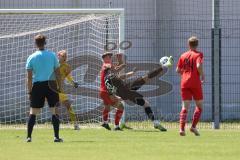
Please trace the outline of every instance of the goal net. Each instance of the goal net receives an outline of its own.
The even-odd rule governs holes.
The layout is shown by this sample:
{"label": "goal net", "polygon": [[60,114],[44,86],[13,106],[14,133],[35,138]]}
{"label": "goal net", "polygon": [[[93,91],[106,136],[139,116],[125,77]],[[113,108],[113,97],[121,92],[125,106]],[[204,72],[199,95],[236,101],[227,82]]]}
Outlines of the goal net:
{"label": "goal net", "polygon": [[[102,64],[101,57],[105,50],[106,43],[111,42],[118,44],[123,36],[120,27],[122,10],[99,10],[83,11],[79,10],[57,11],[52,12],[47,10],[43,11],[26,10],[10,12],[0,12],[0,100],[0,125],[11,124],[25,124],[27,120],[29,112],[29,103],[26,84],[26,71],[25,66],[27,58],[30,55],[36,50],[33,37],[39,33],[44,34],[47,38],[47,43],[46,48],[55,52],[62,50],[67,50],[68,56],[67,62],[72,66],[72,74],[75,80],[80,83],[80,87],[76,89],[66,83],[64,86],[65,91],[71,101],[80,123],[91,124],[97,123],[102,121],[101,113],[102,111],[101,101],[98,95],[100,83],[99,72]],[[37,118],[38,123],[50,122],[50,113],[48,107],[44,107],[41,113]],[[61,120],[68,123],[69,117],[65,107],[61,106],[60,111]]]}

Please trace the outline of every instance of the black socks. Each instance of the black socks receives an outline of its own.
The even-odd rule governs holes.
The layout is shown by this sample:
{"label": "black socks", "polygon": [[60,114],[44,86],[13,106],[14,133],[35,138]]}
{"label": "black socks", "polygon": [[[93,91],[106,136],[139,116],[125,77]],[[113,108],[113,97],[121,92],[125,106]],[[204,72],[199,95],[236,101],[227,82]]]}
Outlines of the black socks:
{"label": "black socks", "polygon": [[59,129],[60,121],[58,115],[52,115],[52,125],[53,123],[54,134],[55,138],[59,139]]}
{"label": "black socks", "polygon": [[146,107],[145,110],[145,112],[150,120],[154,121],[155,119],[154,115],[150,107]]}
{"label": "black socks", "polygon": [[[30,113],[28,122],[27,127],[27,137],[30,138],[31,138],[34,125],[35,125],[36,119],[36,115],[31,114]],[[59,138],[59,128],[60,122],[58,116],[59,115],[52,115],[52,122],[54,131],[54,135],[58,140]]]}
{"label": "black socks", "polygon": [[31,114],[30,113],[28,122],[27,127],[27,137],[30,138],[31,138],[32,133],[34,125],[35,125],[36,117],[36,115]]}

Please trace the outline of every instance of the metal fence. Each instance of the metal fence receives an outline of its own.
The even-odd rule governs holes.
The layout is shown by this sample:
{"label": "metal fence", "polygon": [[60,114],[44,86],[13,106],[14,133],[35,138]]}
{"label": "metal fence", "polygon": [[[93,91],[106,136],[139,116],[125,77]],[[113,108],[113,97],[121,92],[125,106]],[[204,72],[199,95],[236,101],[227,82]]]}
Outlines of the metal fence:
{"label": "metal fence", "polygon": [[[240,1],[236,0],[219,0],[220,15],[219,19],[220,25],[220,60],[216,62],[216,59],[212,58],[213,45],[212,22],[213,3],[209,0],[199,0],[195,1],[189,0],[107,0],[75,0],[65,1],[29,0],[31,1],[2,0],[0,3],[1,8],[94,8],[125,8],[126,14],[125,39],[130,40],[133,44],[132,48],[126,50],[128,62],[133,64],[146,62],[153,63],[158,63],[158,59],[162,56],[167,55],[173,55],[176,61],[182,52],[187,51],[187,38],[192,35],[196,35],[200,40],[200,44],[199,49],[204,53],[205,59],[206,84],[204,86],[204,93],[205,101],[204,106],[203,121],[209,122],[214,121],[213,86],[215,86],[213,79],[213,67],[215,63],[220,63],[220,76],[214,78],[219,78],[220,84],[220,112],[219,114],[221,122],[235,122],[240,120],[240,86],[239,61],[240,25],[240,9]],[[181,101],[179,91],[179,78],[173,69],[168,71],[161,79],[170,83],[173,88],[170,92],[164,93],[155,93],[159,96],[148,97],[155,111],[163,121],[177,121],[181,105]],[[126,118],[129,120],[138,115],[144,119],[144,114],[140,107],[132,106],[128,106]],[[230,127],[237,128],[229,123],[223,127]],[[155,80],[154,84],[158,84],[159,80]]]}

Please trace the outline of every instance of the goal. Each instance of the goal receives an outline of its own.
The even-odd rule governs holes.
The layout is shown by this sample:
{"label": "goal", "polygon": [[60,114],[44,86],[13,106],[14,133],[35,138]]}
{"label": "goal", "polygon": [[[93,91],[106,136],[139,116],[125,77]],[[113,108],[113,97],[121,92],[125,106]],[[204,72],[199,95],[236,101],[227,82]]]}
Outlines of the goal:
{"label": "goal", "polygon": [[[41,33],[47,36],[47,43],[46,48],[56,52],[63,49],[67,50],[68,54],[68,62],[71,66],[74,79],[81,84],[79,88],[75,89],[66,83],[65,90],[71,100],[79,121],[86,124],[90,124],[97,123],[102,121],[101,112],[102,108],[98,93],[100,83],[99,72],[102,64],[101,55],[105,50],[108,42],[118,44],[124,40],[124,9],[2,9],[0,12],[0,97],[0,125],[11,124],[25,124],[28,116],[29,106],[26,83],[26,74],[25,65],[27,57],[36,50],[33,38],[36,34]],[[37,119],[37,123],[42,123],[49,122],[50,113],[48,107],[44,107]],[[63,122],[68,122],[68,115],[64,107],[60,107],[61,118]],[[116,48],[113,52],[120,52]],[[121,53],[125,52],[120,50]]]}

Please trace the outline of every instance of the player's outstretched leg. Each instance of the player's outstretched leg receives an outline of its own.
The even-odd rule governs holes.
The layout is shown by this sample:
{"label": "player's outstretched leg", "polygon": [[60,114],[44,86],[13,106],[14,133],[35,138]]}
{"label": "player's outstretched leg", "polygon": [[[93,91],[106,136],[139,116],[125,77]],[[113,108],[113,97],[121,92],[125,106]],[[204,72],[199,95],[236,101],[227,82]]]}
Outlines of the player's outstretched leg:
{"label": "player's outstretched leg", "polygon": [[132,82],[131,81],[128,85],[131,91],[132,90],[136,90],[140,89],[143,85],[145,85],[147,81],[148,81],[152,78],[156,77],[157,76],[163,71],[163,67],[161,66],[159,67],[158,68],[153,70],[154,71],[151,71],[145,75],[137,79]]}
{"label": "player's outstretched leg", "polygon": [[145,112],[150,120],[153,122],[155,130],[156,129],[160,129],[158,130],[165,132],[163,131],[167,131],[168,130],[161,125],[159,120],[156,120],[153,112],[148,101],[144,100],[144,106]]}
{"label": "player's outstretched leg", "polygon": [[128,85],[131,90],[137,90],[143,86],[143,85],[147,83],[146,82],[152,78],[153,78],[159,75],[164,69],[165,68],[170,68],[173,64],[173,57],[172,56],[168,57],[163,57],[165,58],[165,62],[163,65],[163,61],[161,64],[160,62],[160,66],[152,71],[151,71],[142,77],[141,77],[130,83]]}
{"label": "player's outstretched leg", "polygon": [[172,56],[168,57],[162,57],[165,58],[164,61],[165,62],[160,62],[160,67],[159,67],[156,69],[152,71],[151,71],[147,74],[147,78],[149,79],[153,78],[157,76],[162,72],[164,68],[168,68],[172,67],[173,63],[173,57]]}
{"label": "player's outstretched leg", "polygon": [[137,104],[144,107],[145,112],[150,120],[152,121],[155,129],[159,129],[161,131],[167,131],[167,129],[166,129],[161,125],[159,120],[156,120],[153,112],[148,101],[145,100],[142,95],[135,91],[131,91],[129,95],[132,95],[128,98],[130,98],[129,100],[135,103],[136,104]]}
{"label": "player's outstretched leg", "polygon": [[146,82],[152,78],[153,78],[160,74],[163,70],[162,66],[158,67],[160,68],[155,69],[152,71],[151,71],[145,75],[139,78],[138,78],[135,80],[129,83],[128,84],[128,85],[131,91],[132,90],[137,90],[141,88],[142,86],[146,84]]}

